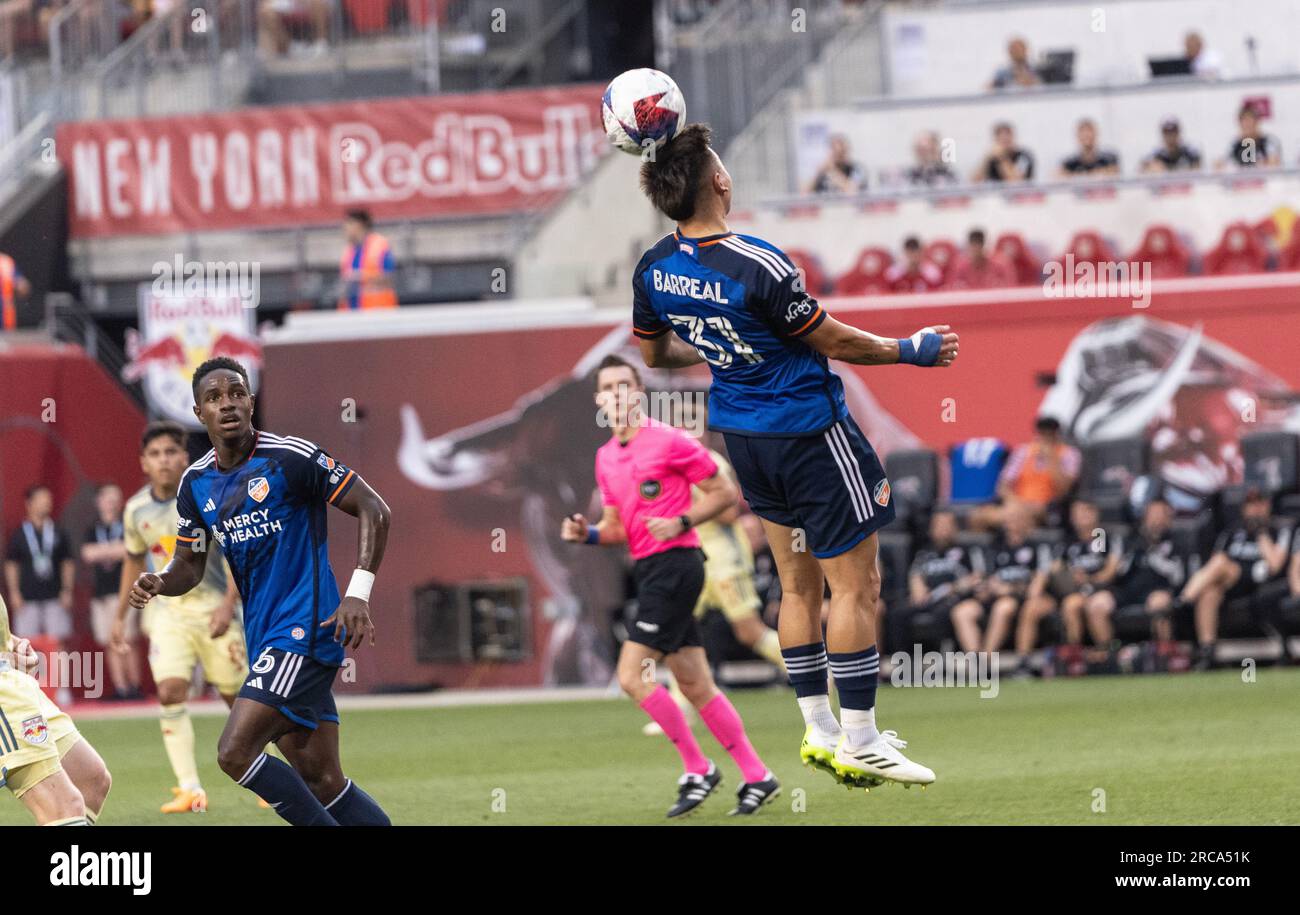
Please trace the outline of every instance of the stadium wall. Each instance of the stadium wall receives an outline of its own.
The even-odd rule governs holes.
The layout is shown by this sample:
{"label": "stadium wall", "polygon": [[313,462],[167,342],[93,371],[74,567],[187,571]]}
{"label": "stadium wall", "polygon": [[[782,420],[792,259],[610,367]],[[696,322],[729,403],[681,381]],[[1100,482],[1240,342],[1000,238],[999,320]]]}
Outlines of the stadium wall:
{"label": "stadium wall", "polygon": [[[618,552],[564,544],[557,537],[562,516],[596,509],[592,461],[607,432],[597,426],[589,373],[607,351],[634,353],[625,310],[601,311],[570,304],[487,308],[477,328],[469,309],[407,308],[390,323],[341,315],[294,316],[266,339],[263,401],[267,428],[319,442],[363,475],[393,507],[393,533],[374,595],[380,645],[357,655],[356,690],[420,685],[489,686],[608,682],[611,616],[622,603],[622,565]],[[1213,461],[1224,482],[1241,473],[1233,451],[1240,432],[1270,424],[1300,427],[1292,408],[1261,409],[1250,423],[1235,413],[1243,397],[1300,388],[1300,273],[1253,277],[1156,281],[1146,309],[1122,297],[1048,298],[1038,289],[826,301],[834,314],[880,334],[901,336],[929,323],[952,323],[962,334],[962,357],[952,369],[922,373],[913,368],[862,369],[840,366],[855,417],[883,453],[924,443],[940,449],[971,437],[995,436],[1012,443],[1025,440],[1044,397],[1043,376],[1068,375],[1072,365],[1106,356],[1114,374],[1162,398],[1150,427],[1168,429],[1171,473]],[[431,582],[489,582],[519,576],[527,580],[532,656],[521,662],[423,663],[417,660],[416,591]],[[340,575],[355,562],[354,526],[334,512],[331,561]],[[646,373],[650,389],[705,390],[708,373],[698,367],[682,373]],[[348,399],[355,403],[358,422],[346,421]],[[1133,335],[1121,346],[1105,332]]]}

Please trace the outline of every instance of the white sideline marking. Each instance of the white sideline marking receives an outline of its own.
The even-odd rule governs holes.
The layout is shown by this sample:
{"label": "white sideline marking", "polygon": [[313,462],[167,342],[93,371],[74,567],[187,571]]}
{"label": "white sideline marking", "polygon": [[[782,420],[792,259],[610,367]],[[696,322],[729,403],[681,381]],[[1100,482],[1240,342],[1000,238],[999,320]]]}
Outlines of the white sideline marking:
{"label": "white sideline marking", "polygon": [[[375,710],[533,704],[622,698],[621,694],[612,694],[606,687],[579,687],[539,688],[532,687],[515,689],[452,689],[409,694],[336,695],[337,706],[343,710]],[[64,709],[76,721],[148,718],[157,718],[158,706],[154,703],[119,705],[114,703],[82,702]],[[228,712],[225,703],[218,699],[187,702],[189,713],[196,717],[223,716]]]}

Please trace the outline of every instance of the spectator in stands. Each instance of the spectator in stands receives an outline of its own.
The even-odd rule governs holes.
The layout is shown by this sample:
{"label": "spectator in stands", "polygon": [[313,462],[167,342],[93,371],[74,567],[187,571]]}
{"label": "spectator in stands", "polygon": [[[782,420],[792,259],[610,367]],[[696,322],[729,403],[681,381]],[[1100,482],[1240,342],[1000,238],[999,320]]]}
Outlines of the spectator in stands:
{"label": "spectator in stands", "polygon": [[[1052,558],[1046,545],[1032,541],[1033,514],[1018,504],[1007,509],[1003,533],[985,555],[986,572],[975,587],[975,601],[963,601],[953,609],[951,618],[957,639],[963,651],[992,653],[999,650],[1010,632],[1017,614],[1023,610],[1039,618],[1051,612],[1056,603],[1046,593],[1047,572]],[[979,623],[987,611],[987,626],[981,638]]]}
{"label": "spectator in stands", "polygon": [[19,301],[26,298],[31,292],[30,282],[21,274],[13,258],[0,251],[0,330],[14,330],[17,326],[17,306]]}
{"label": "spectator in stands", "polygon": [[[1119,568],[1122,544],[1101,527],[1101,516],[1096,504],[1077,498],[1070,506],[1070,523],[1072,538],[1059,549],[1052,567],[1052,586],[1059,600],[1066,641],[1070,644],[1081,644],[1085,606],[1090,600],[1113,582]],[[1109,644],[1109,639],[1096,644]]]}
{"label": "spectator in stands", "polygon": [[[946,509],[937,509],[930,517],[928,541],[917,552],[910,566],[908,577],[909,606],[907,615],[922,611],[929,611],[951,619],[959,605],[970,604],[962,610],[963,617],[979,618],[984,611],[973,595],[985,570],[983,554],[978,548],[957,543],[958,523],[955,513]],[[900,646],[904,642],[900,633],[894,639]]]}
{"label": "spectator in stands", "polygon": [[913,145],[915,164],[906,171],[907,182],[915,187],[932,187],[956,184],[959,177],[942,158],[940,137],[936,131],[924,131],[915,138]]}
{"label": "spectator in stands", "polygon": [[1201,169],[1201,156],[1198,150],[1183,142],[1180,123],[1175,117],[1167,117],[1160,124],[1161,144],[1142,164],[1142,171],[1146,173]]}
{"label": "spectator in stands", "polygon": [[1171,529],[1174,513],[1169,503],[1157,495],[1145,506],[1140,530],[1121,544],[1117,574],[1114,580],[1088,597],[1081,613],[1065,614],[1066,640],[1072,644],[1081,644],[1084,615],[1092,643],[1097,646],[1107,646],[1113,639],[1112,617],[1117,608],[1142,605],[1150,619],[1153,636],[1160,642],[1173,641],[1172,615],[1175,592],[1185,579],[1187,558],[1181,555],[1172,538]]}
{"label": "spectator in stands", "polygon": [[1010,123],[1000,122],[993,127],[994,145],[983,161],[978,171],[973,175],[972,180],[978,182],[986,181],[1011,183],[1032,180],[1034,169],[1034,160],[1032,154],[1016,145],[1014,129]]}
{"label": "spectator in stands", "polygon": [[1280,659],[1282,664],[1295,664],[1297,659],[1290,650],[1287,637],[1280,624],[1281,618],[1288,615],[1295,616],[1300,614],[1300,538],[1293,530],[1291,558],[1288,565],[1287,582],[1287,592],[1283,600],[1263,613],[1260,620],[1263,627],[1273,640],[1280,643]]}
{"label": "spectator in stands", "polygon": [[53,499],[49,488],[36,484],[28,489],[25,496],[26,517],[9,539],[5,565],[13,632],[28,639],[44,633],[61,642],[70,637],[73,631],[72,611],[75,565],[67,538],[52,519]]}
{"label": "spectator in stands", "polygon": [[1240,134],[1230,147],[1226,159],[1220,163],[1220,168],[1232,165],[1239,167],[1275,167],[1281,164],[1281,146],[1277,138],[1261,131],[1259,113],[1252,104],[1247,103],[1242,106],[1238,115]]}
{"label": "spectator in stands", "polygon": [[1215,79],[1222,78],[1224,74],[1221,57],[1215,50],[1206,47],[1201,35],[1194,30],[1186,34],[1184,38],[1185,54],[1191,74],[1207,79]]}
{"label": "spectator in stands", "polygon": [[1076,135],[1079,146],[1078,152],[1062,161],[1060,172],[1061,177],[1073,177],[1081,175],[1110,176],[1118,175],[1120,170],[1118,156],[1115,152],[1099,149],[1097,145],[1098,132],[1096,123],[1087,117],[1079,121],[1076,127]]}
{"label": "spectator in stands", "polygon": [[969,231],[966,254],[959,257],[948,282],[949,288],[966,289],[984,289],[1010,287],[1016,285],[1014,271],[998,254],[988,254],[985,232],[977,228]]}
{"label": "spectator in stands", "polygon": [[851,194],[865,190],[867,186],[866,176],[860,165],[852,159],[848,138],[842,134],[837,134],[830,137],[828,158],[818,170],[805,189],[809,193],[840,193]]}
{"label": "spectator in stands", "polygon": [[297,35],[293,29],[300,30],[303,22],[309,26],[311,43],[307,50],[316,57],[326,53],[330,10],[328,0],[260,0],[258,8],[258,41],[260,50],[267,56],[282,56],[289,50]]}
{"label": "spectator in stands", "polygon": [[1029,60],[1029,53],[1026,41],[1018,36],[1010,39],[1007,46],[1008,64],[996,71],[989,87],[992,90],[1018,89],[1042,85],[1042,79]]}
{"label": "spectator in stands", "polygon": [[1266,603],[1280,601],[1286,590],[1276,586],[1284,574],[1291,545],[1292,529],[1290,524],[1272,518],[1270,497],[1257,487],[1250,487],[1241,508],[1241,520],[1219,534],[1210,559],[1188,581],[1180,596],[1180,603],[1193,606],[1196,634],[1198,644],[1195,667],[1203,671],[1214,665],[1220,613],[1222,603],[1240,598],[1248,598],[1254,614]]}
{"label": "spectator in stands", "polygon": [[1072,489],[1079,473],[1081,462],[1080,451],[1062,441],[1059,420],[1050,416],[1040,416],[1035,423],[1035,439],[1015,447],[1001,475],[998,490],[1005,506],[1024,505],[1034,520],[1041,519],[1050,505],[1064,499]]}
{"label": "spectator in stands", "polygon": [[943,281],[942,273],[939,268],[925,259],[921,242],[916,236],[909,236],[903,243],[903,260],[888,267],[884,279],[893,293],[914,293],[931,291],[940,287]]}
{"label": "spectator in stands", "polygon": [[339,310],[378,309],[396,308],[398,303],[393,281],[395,264],[391,248],[386,238],[373,230],[373,223],[370,213],[362,208],[347,211],[343,225],[345,243],[340,262],[341,293],[338,305]]}
{"label": "spectator in stands", "polygon": [[[117,615],[122,563],[125,553],[122,518],[123,496],[119,487],[110,483],[99,486],[96,497],[97,520],[87,530],[81,549],[81,560],[89,568],[92,577],[91,630],[96,643],[106,650],[109,646],[113,625]],[[134,648],[128,653],[112,650],[106,652],[108,671],[116,699],[134,699],[140,696],[140,659]],[[128,618],[131,630],[127,637],[133,647],[139,636],[134,626],[137,613]]]}

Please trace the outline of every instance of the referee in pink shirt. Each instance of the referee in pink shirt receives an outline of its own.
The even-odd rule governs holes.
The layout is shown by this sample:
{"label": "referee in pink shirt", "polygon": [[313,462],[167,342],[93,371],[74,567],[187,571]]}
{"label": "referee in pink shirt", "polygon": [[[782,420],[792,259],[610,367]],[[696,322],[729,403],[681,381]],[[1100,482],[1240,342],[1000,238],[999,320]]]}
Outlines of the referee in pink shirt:
{"label": "referee in pink shirt", "polygon": [[[618,356],[609,355],[598,366],[596,402],[612,431],[611,439],[597,451],[595,471],[603,502],[602,520],[592,525],[579,513],[563,520],[562,537],[570,542],[605,545],[626,543],[634,560],[638,610],[619,657],[618,676],[621,687],[660,727],[682,756],[685,772],[679,780],[679,798],[667,815],[674,818],[695,810],[721,782],[721,772],[702,752],[682,712],[667,690],[644,672],[663,658],[684,694],[741,771],[743,780],[732,815],[751,815],[779,793],[779,783],[752,747],[739,714],[713,680],[693,613],[705,580],[703,553],[695,525],[710,520],[735,504],[739,495],[702,445],[681,431],[643,414],[644,391],[638,370]],[[691,485],[698,487],[703,497],[692,507]]]}

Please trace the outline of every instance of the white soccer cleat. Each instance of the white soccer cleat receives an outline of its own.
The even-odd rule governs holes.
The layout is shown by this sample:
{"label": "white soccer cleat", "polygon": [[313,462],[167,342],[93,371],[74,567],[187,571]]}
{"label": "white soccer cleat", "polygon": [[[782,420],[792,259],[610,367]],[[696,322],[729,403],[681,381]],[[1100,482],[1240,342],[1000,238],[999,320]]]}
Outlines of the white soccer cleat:
{"label": "white soccer cleat", "polygon": [[908,744],[897,736],[897,732],[891,730],[880,733],[876,739],[862,748],[849,748],[846,736],[841,739],[836,749],[833,763],[835,770],[849,787],[863,787],[869,789],[887,782],[895,782],[907,786],[918,784],[923,786],[933,783],[936,777],[933,771],[908,759],[899,751]]}

